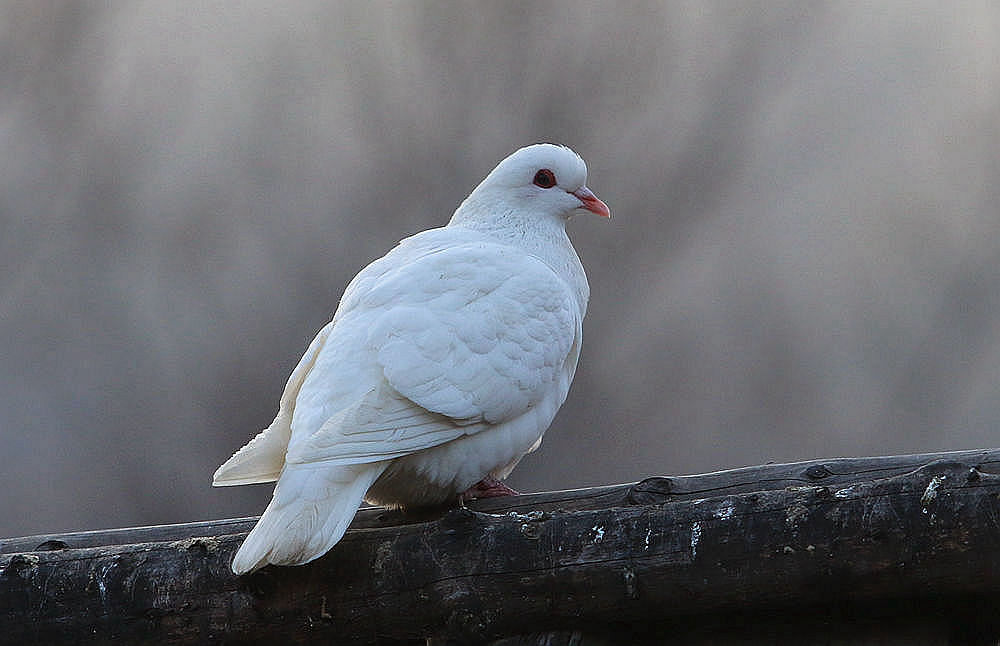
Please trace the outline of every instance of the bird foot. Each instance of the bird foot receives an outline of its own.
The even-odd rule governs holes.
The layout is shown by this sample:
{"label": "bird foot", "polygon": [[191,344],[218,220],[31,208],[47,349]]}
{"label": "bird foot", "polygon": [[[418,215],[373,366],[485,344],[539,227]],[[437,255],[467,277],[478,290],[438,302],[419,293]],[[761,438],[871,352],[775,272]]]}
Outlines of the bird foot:
{"label": "bird foot", "polygon": [[475,499],[519,495],[519,492],[511,488],[495,478],[488,476],[468,489],[459,496],[460,502]]}

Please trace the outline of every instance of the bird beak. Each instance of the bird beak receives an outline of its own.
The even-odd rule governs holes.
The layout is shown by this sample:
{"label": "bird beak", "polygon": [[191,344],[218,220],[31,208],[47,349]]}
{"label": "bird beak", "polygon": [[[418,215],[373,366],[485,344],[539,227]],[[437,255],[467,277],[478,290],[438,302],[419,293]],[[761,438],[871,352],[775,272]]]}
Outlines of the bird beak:
{"label": "bird beak", "polygon": [[603,217],[611,218],[609,207],[601,200],[589,189],[585,186],[571,193],[582,202],[582,208]]}

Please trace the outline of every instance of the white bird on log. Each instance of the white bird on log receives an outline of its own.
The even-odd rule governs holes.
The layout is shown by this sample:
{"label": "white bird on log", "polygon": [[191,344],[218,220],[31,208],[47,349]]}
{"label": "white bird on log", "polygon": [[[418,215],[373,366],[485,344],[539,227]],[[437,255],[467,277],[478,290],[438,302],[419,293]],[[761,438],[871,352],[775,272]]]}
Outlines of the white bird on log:
{"label": "white bird on log", "polygon": [[547,143],[524,147],[503,160],[460,205],[446,226],[414,234],[360,272],[348,285],[333,319],[316,336],[287,381],[275,420],[215,471],[213,485],[224,486],[277,481],[271,502],[234,557],[231,569],[240,575],[267,565],[298,565],[321,557],[341,539],[362,501],[403,508],[439,505],[458,499],[516,494],[502,482],[526,454],[535,450],[569,391],[580,353],[589,286],[582,264],[565,231],[570,216],[585,211],[609,218],[610,209],[587,188],[586,163],[571,149]]}

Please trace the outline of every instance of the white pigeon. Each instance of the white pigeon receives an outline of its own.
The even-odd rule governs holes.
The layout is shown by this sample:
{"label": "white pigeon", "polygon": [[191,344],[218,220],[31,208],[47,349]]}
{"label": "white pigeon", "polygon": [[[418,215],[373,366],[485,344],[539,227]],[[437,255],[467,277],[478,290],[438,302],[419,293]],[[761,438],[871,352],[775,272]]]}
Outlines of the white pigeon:
{"label": "white pigeon", "polygon": [[534,450],[566,397],[577,366],[589,289],[584,269],[565,231],[567,220],[582,209],[609,218],[609,208],[586,187],[587,171],[584,161],[569,148],[545,143],[522,148],[501,162],[463,202],[446,225],[402,240],[391,252],[364,268],[348,285],[332,321],[319,332],[288,379],[275,420],[214,473],[215,487],[277,481],[271,502],[234,557],[231,569],[239,575],[269,564],[292,565],[310,562],[330,550],[342,537],[362,501],[397,507],[439,505],[462,495],[477,497],[517,493],[500,483],[526,454]]}

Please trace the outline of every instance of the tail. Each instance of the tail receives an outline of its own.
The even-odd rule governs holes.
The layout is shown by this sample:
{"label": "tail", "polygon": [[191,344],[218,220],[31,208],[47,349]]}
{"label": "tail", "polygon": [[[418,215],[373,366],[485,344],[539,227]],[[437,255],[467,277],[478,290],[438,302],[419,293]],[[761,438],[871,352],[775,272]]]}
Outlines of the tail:
{"label": "tail", "polygon": [[377,462],[359,465],[335,466],[315,464],[286,468],[276,486],[272,500],[237,552],[232,563],[232,571],[238,575],[254,571],[268,564],[283,565],[300,565],[311,561],[325,554],[341,539],[352,520],[368,489],[386,468],[387,462]]}

